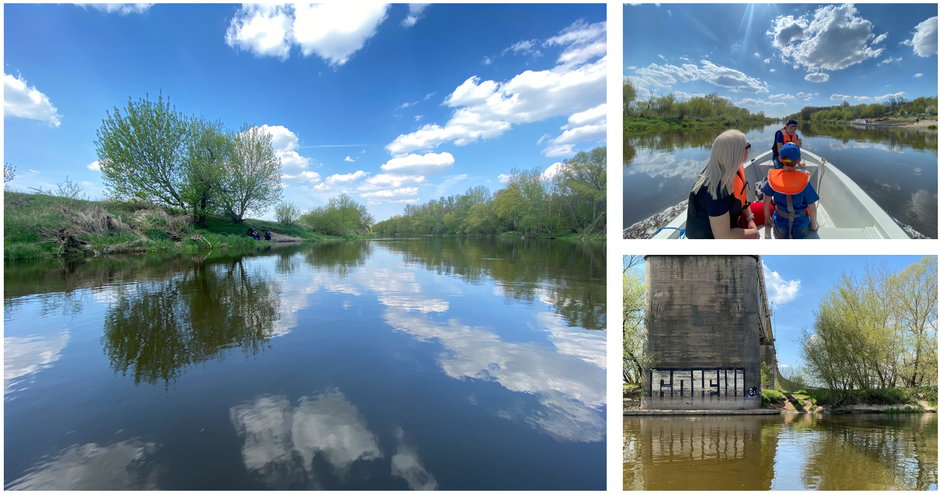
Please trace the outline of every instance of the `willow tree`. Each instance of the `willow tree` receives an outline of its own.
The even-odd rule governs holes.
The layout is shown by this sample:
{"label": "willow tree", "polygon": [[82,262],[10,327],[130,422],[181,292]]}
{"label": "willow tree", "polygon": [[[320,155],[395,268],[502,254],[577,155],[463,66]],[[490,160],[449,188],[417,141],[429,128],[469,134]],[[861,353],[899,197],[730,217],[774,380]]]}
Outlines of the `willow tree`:
{"label": "willow tree", "polygon": [[646,352],[645,299],[646,284],[633,269],[644,262],[641,256],[625,256],[624,260],[623,279],[623,374],[625,383],[637,384],[641,382],[644,370],[648,369],[650,360]]}
{"label": "willow tree", "polygon": [[186,169],[186,179],[181,191],[182,198],[192,213],[194,222],[201,226],[205,225],[206,216],[218,201],[219,194],[226,163],[231,162],[234,156],[235,146],[234,138],[225,130],[221,122],[210,122],[195,118],[191,124],[190,138],[188,144],[188,165]]}
{"label": "willow tree", "polygon": [[181,191],[186,179],[189,120],[180,113],[160,94],[155,102],[146,96],[135,101],[130,99],[123,110],[115,107],[113,112],[109,112],[97,131],[96,148],[105,185],[114,197],[125,199],[137,198],[182,208],[185,204]]}
{"label": "willow tree", "polygon": [[236,223],[241,223],[248,210],[260,213],[280,199],[282,191],[280,183],[281,164],[273,149],[271,134],[256,126],[246,126],[235,136],[233,157],[225,162],[219,188],[218,200],[224,212]]}

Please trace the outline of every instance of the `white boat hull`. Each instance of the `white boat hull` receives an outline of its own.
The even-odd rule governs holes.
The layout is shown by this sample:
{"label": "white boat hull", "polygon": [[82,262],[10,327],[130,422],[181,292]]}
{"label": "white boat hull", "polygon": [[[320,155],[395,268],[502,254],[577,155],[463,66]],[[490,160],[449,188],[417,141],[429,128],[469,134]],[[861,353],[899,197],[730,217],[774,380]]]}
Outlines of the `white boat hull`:
{"label": "white boat hull", "polygon": [[[807,170],[811,174],[810,181],[821,197],[817,207],[819,230],[810,234],[809,238],[840,239],[910,238],[902,228],[853,181],[840,170],[823,158],[809,151],[802,150],[801,155]],[[766,178],[768,172],[772,167],[772,152],[768,150],[750,161],[745,167],[745,175],[750,185],[748,196],[749,201],[756,201],[754,185]],[[657,239],[680,238],[680,232],[684,231],[687,212],[684,210],[650,238]],[[773,228],[769,226],[759,227],[762,238],[773,238]]]}

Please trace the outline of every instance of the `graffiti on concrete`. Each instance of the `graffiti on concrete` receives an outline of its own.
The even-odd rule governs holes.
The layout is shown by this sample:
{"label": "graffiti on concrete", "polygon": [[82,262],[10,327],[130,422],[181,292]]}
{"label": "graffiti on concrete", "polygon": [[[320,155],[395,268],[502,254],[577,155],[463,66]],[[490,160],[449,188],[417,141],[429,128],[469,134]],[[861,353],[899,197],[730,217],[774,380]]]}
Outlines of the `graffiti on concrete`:
{"label": "graffiti on concrete", "polygon": [[699,368],[693,369],[659,368],[650,370],[649,391],[649,396],[654,398],[681,397],[697,398],[718,397],[742,397],[751,396],[751,390],[745,391],[745,368]]}

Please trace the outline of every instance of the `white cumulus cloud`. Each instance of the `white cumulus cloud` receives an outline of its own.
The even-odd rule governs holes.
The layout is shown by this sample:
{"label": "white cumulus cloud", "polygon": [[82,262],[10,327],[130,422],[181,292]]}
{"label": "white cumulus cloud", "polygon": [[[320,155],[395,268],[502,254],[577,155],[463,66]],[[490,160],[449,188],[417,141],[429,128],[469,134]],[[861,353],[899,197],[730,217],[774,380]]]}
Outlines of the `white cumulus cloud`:
{"label": "white cumulus cloud", "polygon": [[782,305],[795,299],[799,292],[801,284],[801,280],[785,280],[777,271],[772,271],[765,266],[764,270],[767,293],[769,301],[776,305]]}
{"label": "white cumulus cloud", "polygon": [[829,75],[826,73],[818,72],[816,73],[809,73],[805,75],[804,79],[809,82],[822,83],[829,81]]}
{"label": "white cumulus cloud", "polygon": [[309,168],[312,160],[308,157],[300,155],[296,150],[299,146],[299,139],[296,134],[284,126],[276,125],[264,125],[258,127],[272,137],[272,146],[276,155],[281,161],[282,169],[286,175],[299,175]]}
{"label": "white cumulus cloud", "polygon": [[934,16],[923,21],[916,26],[914,36],[910,39],[901,43],[912,47],[915,54],[921,57],[927,57],[937,54],[938,21],[938,17]]}
{"label": "white cumulus cloud", "polygon": [[326,183],[331,184],[343,183],[347,183],[355,181],[360,179],[368,175],[368,173],[362,170],[358,170],[352,173],[346,174],[337,174],[331,175],[326,179]]}
{"label": "white cumulus cloud", "polygon": [[484,80],[477,76],[470,76],[445,99],[445,104],[455,110],[446,124],[427,124],[412,133],[400,135],[385,147],[392,155],[398,156],[421,150],[431,150],[444,143],[451,142],[460,146],[479,140],[497,137],[516,125],[534,122],[562,115],[572,115],[595,107],[605,101],[606,85],[606,48],[606,23],[589,24],[576,22],[554,37],[543,42],[541,46],[565,46],[554,68],[542,70],[527,70],[506,81]]}
{"label": "white cumulus cloud", "polygon": [[100,172],[101,170],[100,165],[100,161],[97,160],[90,163],[86,166],[86,168],[93,171]]}
{"label": "white cumulus cloud", "polygon": [[[795,17],[791,15],[779,16],[772,21],[772,29],[766,33],[773,38],[773,45],[779,52],[783,60],[797,67],[805,67],[808,71],[818,73],[822,70],[841,70],[871,58],[877,58],[885,49],[873,47],[886,39],[886,34],[875,35],[873,31],[873,23],[861,17],[855,7],[849,4],[821,6],[811,14]],[[814,82],[820,81],[806,78]]]}
{"label": "white cumulus cloud", "polygon": [[40,121],[56,127],[61,125],[61,116],[56,108],[51,102],[47,96],[34,87],[29,85],[21,76],[16,77],[4,73],[4,116],[26,118]]}
{"label": "white cumulus cloud", "polygon": [[119,15],[138,14],[146,12],[151,8],[153,4],[145,3],[82,3],[77,5],[84,7],[89,7],[108,13],[115,13]]}
{"label": "white cumulus cloud", "polygon": [[402,21],[401,25],[407,28],[414,26],[421,17],[421,15],[428,6],[428,4],[409,4],[409,11],[407,15],[403,21]]}
{"label": "white cumulus cloud", "polygon": [[374,36],[379,25],[385,20],[388,5],[374,2],[329,2],[322,4],[305,4],[283,5],[260,4],[243,5],[231,20],[225,36],[226,43],[232,47],[246,50],[258,56],[272,56],[287,60],[292,46],[298,46],[303,56],[316,55],[332,66],[342,66]]}
{"label": "white cumulus cloud", "polygon": [[669,87],[680,82],[690,82],[701,81],[736,92],[765,93],[769,92],[768,83],[736,69],[715,64],[708,60],[700,60],[698,64],[692,63],[686,63],[681,65],[665,64],[661,65],[655,63],[633,70],[638,75],[629,77],[637,88],[649,92],[650,88],[663,87]]}
{"label": "white cumulus cloud", "polygon": [[414,154],[393,158],[381,166],[382,170],[389,173],[408,175],[422,175],[435,174],[443,172],[450,168],[455,161],[453,156],[450,153],[445,152],[441,153],[429,153],[422,155]]}

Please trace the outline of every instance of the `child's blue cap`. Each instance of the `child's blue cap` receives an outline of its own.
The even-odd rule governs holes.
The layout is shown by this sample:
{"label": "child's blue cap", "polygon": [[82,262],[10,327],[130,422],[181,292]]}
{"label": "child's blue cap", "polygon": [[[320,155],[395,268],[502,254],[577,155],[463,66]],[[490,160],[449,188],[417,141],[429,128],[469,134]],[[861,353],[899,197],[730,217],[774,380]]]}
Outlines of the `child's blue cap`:
{"label": "child's blue cap", "polygon": [[795,164],[799,162],[801,157],[800,148],[793,143],[785,143],[781,148],[779,152],[779,162],[786,164]]}

